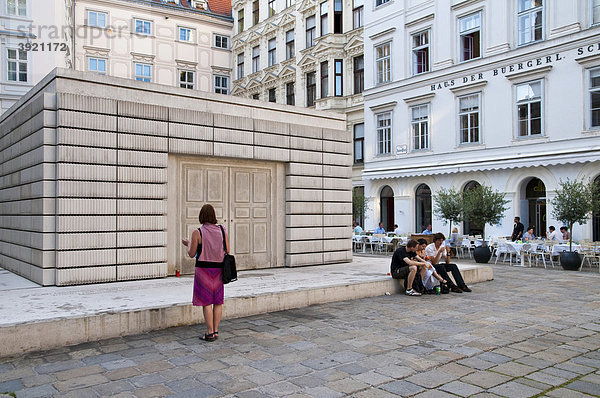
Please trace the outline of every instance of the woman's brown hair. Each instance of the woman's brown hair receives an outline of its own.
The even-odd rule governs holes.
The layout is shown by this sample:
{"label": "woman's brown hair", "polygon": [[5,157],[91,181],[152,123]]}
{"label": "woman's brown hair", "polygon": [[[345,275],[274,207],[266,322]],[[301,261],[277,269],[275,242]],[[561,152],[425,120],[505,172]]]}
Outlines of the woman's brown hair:
{"label": "woman's brown hair", "polygon": [[199,215],[199,222],[202,224],[209,223],[213,224],[217,224],[217,220],[213,206],[209,204],[205,204],[201,209]]}

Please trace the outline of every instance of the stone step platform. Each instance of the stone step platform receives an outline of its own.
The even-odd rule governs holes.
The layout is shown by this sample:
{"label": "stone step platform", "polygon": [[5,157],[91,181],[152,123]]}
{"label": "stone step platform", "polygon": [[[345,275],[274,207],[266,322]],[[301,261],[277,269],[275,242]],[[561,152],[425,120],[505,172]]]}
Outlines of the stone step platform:
{"label": "stone step platform", "polygon": [[[203,322],[202,309],[191,305],[193,277],[185,277],[65,287],[41,287],[6,272],[0,272],[0,357],[15,355],[126,335],[138,334],[154,330]],[[392,294],[402,293],[400,283],[388,276],[391,257],[355,256],[352,263],[347,263],[297,268],[282,268],[239,272],[239,280],[226,286],[223,319],[229,319],[326,303],[382,295],[388,292]],[[493,270],[491,266],[476,265],[472,263],[457,263],[467,284],[493,280]],[[400,300],[419,299],[402,296]]]}

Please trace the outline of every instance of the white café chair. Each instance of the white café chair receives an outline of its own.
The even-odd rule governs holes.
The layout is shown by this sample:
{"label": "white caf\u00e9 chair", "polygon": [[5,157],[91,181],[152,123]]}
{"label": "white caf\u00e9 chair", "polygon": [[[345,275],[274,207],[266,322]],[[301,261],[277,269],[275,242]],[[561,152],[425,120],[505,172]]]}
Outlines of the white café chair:
{"label": "white caf\u00e9 chair", "polygon": [[541,259],[545,269],[547,267],[546,258],[554,269],[554,265],[552,255],[552,248],[553,244],[550,242],[545,242],[542,244],[538,245],[536,249],[532,252],[535,258],[535,265],[536,267]]}
{"label": "white caf\u00e9 chair", "polygon": [[513,256],[515,257],[515,261],[519,261],[519,251],[513,246],[509,244],[507,244],[506,247],[506,256],[510,257],[509,258],[509,262],[510,266],[512,266]]}

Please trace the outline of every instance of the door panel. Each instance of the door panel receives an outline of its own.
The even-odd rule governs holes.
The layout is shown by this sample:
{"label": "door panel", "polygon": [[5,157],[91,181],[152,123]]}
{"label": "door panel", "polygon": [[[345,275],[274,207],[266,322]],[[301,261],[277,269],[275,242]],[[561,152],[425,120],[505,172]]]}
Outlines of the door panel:
{"label": "door panel", "polygon": [[[205,164],[184,162],[181,169],[183,182],[181,199],[182,213],[182,234],[187,237],[200,225],[198,219],[200,209],[206,203],[213,205],[218,221],[226,227],[230,237],[230,252],[236,256],[236,263],[239,270],[276,266],[276,261],[272,254],[272,235],[273,207],[271,203],[273,190],[275,168],[271,166],[259,167],[246,167],[242,166],[234,167],[224,164]],[[183,254],[181,270],[186,274],[193,274],[195,260]]]}
{"label": "door panel", "polygon": [[231,210],[232,217],[231,224],[235,232],[232,248],[236,256],[236,263],[240,264],[240,269],[260,268],[271,267],[270,247],[271,203],[270,205],[272,175],[270,170],[266,169],[236,168],[230,168],[231,182],[230,188],[232,193]]}

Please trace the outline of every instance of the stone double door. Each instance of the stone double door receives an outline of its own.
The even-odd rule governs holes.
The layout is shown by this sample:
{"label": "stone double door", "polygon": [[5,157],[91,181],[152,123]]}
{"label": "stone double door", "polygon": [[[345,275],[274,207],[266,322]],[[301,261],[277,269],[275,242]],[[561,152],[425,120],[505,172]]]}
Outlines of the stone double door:
{"label": "stone double door", "polygon": [[[231,254],[235,255],[238,270],[272,267],[276,265],[272,248],[272,228],[274,216],[272,206],[272,193],[275,188],[274,167],[262,167],[241,164],[228,166],[220,164],[184,164],[182,168],[184,185],[181,205],[184,209],[183,236],[191,236],[192,231],[199,226],[198,215],[202,206],[207,203],[211,204],[215,209],[218,222],[226,227],[229,237]],[[189,274],[194,272],[194,259],[184,256],[182,260],[183,272]]]}

